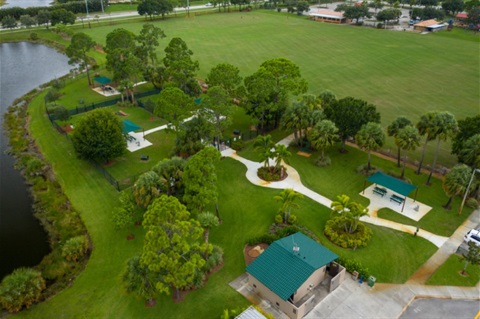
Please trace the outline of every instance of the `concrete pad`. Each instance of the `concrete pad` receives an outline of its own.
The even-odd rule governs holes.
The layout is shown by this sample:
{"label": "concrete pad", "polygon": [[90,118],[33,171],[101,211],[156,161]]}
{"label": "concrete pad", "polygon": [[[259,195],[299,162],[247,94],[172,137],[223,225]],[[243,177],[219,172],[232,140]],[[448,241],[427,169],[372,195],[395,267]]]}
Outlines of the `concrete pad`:
{"label": "concrete pad", "polygon": [[134,152],[147,147],[151,146],[152,144],[151,142],[145,139],[142,132],[138,133],[132,132],[127,133],[131,136],[136,139],[132,140],[127,140],[127,148],[130,152]]}
{"label": "concrete pad", "polygon": [[403,211],[402,210],[403,204],[399,204],[393,201],[390,201],[390,196],[395,195],[403,198],[403,196],[388,189],[388,193],[383,197],[373,192],[373,188],[377,185],[373,184],[360,193],[360,195],[369,199],[370,200],[369,211],[376,212],[382,208],[388,208],[396,212],[413,220],[418,221],[429,212],[433,208],[429,206],[417,201],[415,201],[411,198],[407,197],[405,201],[405,205]]}

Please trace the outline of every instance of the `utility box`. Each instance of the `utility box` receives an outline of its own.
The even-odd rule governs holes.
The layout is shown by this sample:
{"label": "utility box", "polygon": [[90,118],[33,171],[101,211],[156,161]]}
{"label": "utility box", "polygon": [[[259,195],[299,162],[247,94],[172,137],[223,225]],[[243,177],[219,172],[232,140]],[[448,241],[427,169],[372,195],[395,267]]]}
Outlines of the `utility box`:
{"label": "utility box", "polygon": [[369,287],[373,287],[376,281],[376,278],[372,276],[370,276],[368,280],[368,285]]}

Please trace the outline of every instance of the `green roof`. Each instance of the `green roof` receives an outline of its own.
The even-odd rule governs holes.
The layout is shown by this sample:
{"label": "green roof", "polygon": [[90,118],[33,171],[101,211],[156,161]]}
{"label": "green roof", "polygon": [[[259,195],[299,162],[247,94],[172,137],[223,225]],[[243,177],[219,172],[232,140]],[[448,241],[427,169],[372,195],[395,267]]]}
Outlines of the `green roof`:
{"label": "green roof", "polygon": [[[246,271],[258,280],[278,296],[284,300],[289,299],[308,278],[318,269],[328,264],[338,258],[337,255],[318,243],[303,234],[299,232],[274,242],[246,268]],[[300,249],[295,254],[293,249],[295,245]]]}
{"label": "green roof", "polygon": [[385,187],[398,193],[404,196],[408,196],[412,190],[417,188],[417,186],[408,183],[401,180],[385,174],[381,172],[377,172],[366,179],[369,181]]}
{"label": "green roof", "polygon": [[135,131],[141,128],[141,127],[132,122],[128,120],[123,120],[123,133],[126,134],[130,132]]}
{"label": "green roof", "polygon": [[101,77],[95,77],[94,80],[95,81],[100,83],[104,85],[111,82],[111,79],[107,77],[103,76],[99,76]]}

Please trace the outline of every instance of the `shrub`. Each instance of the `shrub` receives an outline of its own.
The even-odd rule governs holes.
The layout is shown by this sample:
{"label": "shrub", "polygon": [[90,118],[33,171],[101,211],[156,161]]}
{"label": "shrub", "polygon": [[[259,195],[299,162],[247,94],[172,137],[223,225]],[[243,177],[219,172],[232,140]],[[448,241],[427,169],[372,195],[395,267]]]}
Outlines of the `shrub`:
{"label": "shrub", "polygon": [[270,167],[260,167],[257,172],[259,178],[266,181],[277,181],[281,180],[281,175],[280,177],[281,169],[277,170],[274,170]]}
{"label": "shrub", "polygon": [[474,198],[469,198],[466,202],[466,206],[471,208],[476,209],[480,206],[479,205],[478,201]]}
{"label": "shrub", "polygon": [[204,273],[201,271],[196,271],[194,275],[194,276],[191,287],[195,288],[193,289],[198,289],[202,287],[204,285],[205,279],[205,273]]}
{"label": "shrub", "polygon": [[247,245],[251,245],[250,246],[262,243],[270,244],[277,239],[276,236],[268,234],[264,234],[264,235],[257,236],[248,240],[247,241]]}
{"label": "shrub", "polygon": [[275,217],[275,222],[276,224],[280,224],[283,223],[283,218],[281,214],[277,214]]}
{"label": "shrub", "polygon": [[38,34],[34,32],[33,31],[30,35],[30,39],[33,41],[39,40],[38,39]]}
{"label": "shrub", "polygon": [[238,151],[242,150],[245,146],[245,145],[244,141],[240,139],[240,140],[235,141],[231,143],[231,148],[237,151]]}
{"label": "shrub", "polygon": [[379,29],[383,29],[384,28],[384,24],[382,23],[377,23],[376,28]]}
{"label": "shrub", "polygon": [[54,111],[55,117],[56,120],[63,121],[63,122],[68,121],[71,117],[69,110],[67,110],[64,106],[60,105],[56,107],[55,107]]}
{"label": "shrub", "polygon": [[368,268],[364,267],[360,262],[354,259],[350,259],[342,257],[340,257],[335,261],[338,263],[344,267],[345,267],[348,272],[352,273],[356,271],[362,276],[367,279],[370,275]]}
{"label": "shrub", "polygon": [[66,242],[62,248],[62,254],[67,261],[71,261],[75,262],[79,260],[84,257],[88,249],[88,242],[85,236],[81,235],[76,237],[71,238]]}
{"label": "shrub", "polygon": [[9,312],[17,312],[24,307],[29,308],[34,303],[39,301],[42,292],[45,288],[45,281],[39,272],[30,268],[18,268],[14,272],[3,279],[0,285],[0,304]]}
{"label": "shrub", "polygon": [[37,175],[41,173],[43,169],[44,165],[44,163],[38,158],[33,158],[27,163],[26,168],[26,173],[32,176],[33,175]]}
{"label": "shrub", "polygon": [[343,248],[350,248],[365,247],[368,243],[372,236],[373,232],[366,226],[362,223],[358,222],[357,230],[353,233],[349,233],[345,232],[344,227],[345,221],[345,217],[336,217],[327,221],[324,232],[325,236],[332,242],[337,245]]}
{"label": "shrub", "polygon": [[318,158],[315,162],[316,165],[320,167],[325,167],[331,165],[331,161],[330,157],[326,156],[325,156],[323,160],[321,159],[323,158],[319,157]]}
{"label": "shrub", "polygon": [[297,220],[297,219],[296,215],[292,215],[294,214],[290,215],[287,222],[290,224],[295,224]]}
{"label": "shrub", "polygon": [[369,176],[377,172],[378,170],[376,167],[372,166],[371,165],[370,170],[367,170],[368,166],[367,164],[363,164],[359,166],[358,166],[356,170],[357,173],[364,175]]}

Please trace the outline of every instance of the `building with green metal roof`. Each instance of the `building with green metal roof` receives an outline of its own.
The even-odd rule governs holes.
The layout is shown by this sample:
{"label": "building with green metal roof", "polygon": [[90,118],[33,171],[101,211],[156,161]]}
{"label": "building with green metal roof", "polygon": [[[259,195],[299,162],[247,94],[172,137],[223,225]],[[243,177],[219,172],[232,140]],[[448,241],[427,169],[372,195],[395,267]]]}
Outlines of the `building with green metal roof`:
{"label": "building with green metal roof", "polygon": [[[271,302],[292,318],[300,318],[313,308],[314,295],[309,293],[327,277],[327,269],[339,256],[300,232],[288,236],[274,242],[246,268],[250,284],[257,293]],[[345,270],[335,262],[334,266],[337,270],[335,274],[339,273],[338,269],[342,268],[343,277]],[[342,278],[336,278],[339,282]]]}

